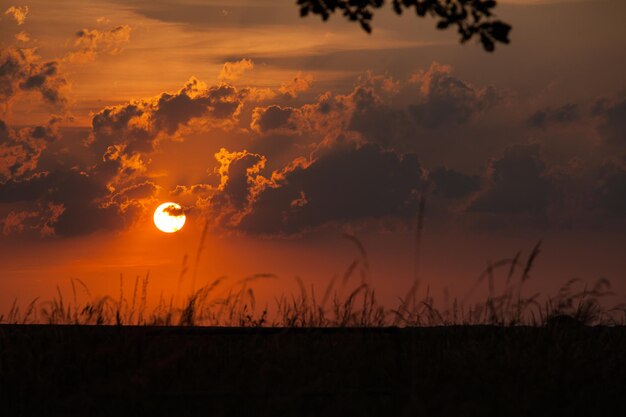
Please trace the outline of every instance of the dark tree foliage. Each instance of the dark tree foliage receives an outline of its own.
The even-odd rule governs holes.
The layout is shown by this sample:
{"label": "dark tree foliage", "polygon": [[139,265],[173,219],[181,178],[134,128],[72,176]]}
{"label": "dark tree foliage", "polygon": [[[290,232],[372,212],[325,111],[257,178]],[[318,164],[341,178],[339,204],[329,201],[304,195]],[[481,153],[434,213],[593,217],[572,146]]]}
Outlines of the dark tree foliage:
{"label": "dark tree foliage", "polygon": [[[396,14],[401,14],[406,10],[414,9],[419,18],[429,15],[439,20],[436,25],[438,29],[445,29],[452,25],[456,25],[461,42],[465,42],[477,35],[485,50],[492,52],[495,48],[496,42],[509,43],[508,35],[511,29],[511,25],[495,19],[492,10],[497,4],[495,0],[391,0],[392,6]],[[334,13],[338,11],[349,20],[358,22],[366,32],[371,33],[372,29],[371,24],[374,10],[384,7],[386,0],[297,0],[297,4],[300,8],[300,13],[302,17],[312,14],[320,15],[325,22]]]}

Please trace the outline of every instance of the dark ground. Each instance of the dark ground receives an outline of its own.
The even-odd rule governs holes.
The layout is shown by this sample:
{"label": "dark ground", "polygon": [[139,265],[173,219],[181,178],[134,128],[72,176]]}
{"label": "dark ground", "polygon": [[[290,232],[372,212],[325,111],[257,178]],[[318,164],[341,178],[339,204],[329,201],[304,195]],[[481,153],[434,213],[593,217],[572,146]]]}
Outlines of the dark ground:
{"label": "dark ground", "polygon": [[272,416],[626,416],[626,327],[519,327],[459,326],[407,329],[388,328],[368,329],[295,329],[0,325],[0,416],[237,416],[241,415]]}

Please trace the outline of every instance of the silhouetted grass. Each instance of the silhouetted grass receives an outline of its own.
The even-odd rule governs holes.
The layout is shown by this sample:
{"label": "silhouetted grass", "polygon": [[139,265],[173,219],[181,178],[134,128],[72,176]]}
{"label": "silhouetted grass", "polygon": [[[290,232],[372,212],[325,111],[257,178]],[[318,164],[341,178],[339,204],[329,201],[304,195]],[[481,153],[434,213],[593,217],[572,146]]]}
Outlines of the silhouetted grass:
{"label": "silhouetted grass", "polygon": [[[266,307],[258,307],[253,287],[259,280],[277,280],[273,274],[258,274],[233,282],[224,277],[214,279],[178,300],[189,269],[185,258],[174,295],[160,298],[156,307],[148,309],[149,275],[136,278],[128,295],[121,275],[119,296],[93,297],[83,281],[72,279],[70,298],[60,290],[48,301],[33,300],[22,311],[16,301],[0,323],[0,415],[17,416],[247,416],[561,416],[626,415],[626,334],[624,305],[609,310],[600,303],[610,292],[609,282],[601,279],[589,288],[581,280],[570,280],[551,298],[523,290],[542,246],[538,243],[525,260],[521,254],[489,265],[465,296],[437,304],[428,287],[420,290],[418,268],[411,289],[391,308],[381,305],[371,284],[366,248],[350,236],[360,255],[320,292],[297,278],[299,292],[277,296],[271,315]],[[466,301],[482,288],[487,297],[477,304]]]}
{"label": "silhouetted grass", "polygon": [[[147,312],[149,274],[142,278],[136,277],[131,296],[124,295],[124,280],[120,275],[120,290],[118,299],[108,296],[94,298],[85,284],[80,279],[70,279],[72,299],[66,299],[58,286],[56,295],[45,301],[34,299],[22,312],[16,300],[7,315],[0,315],[0,323],[17,324],[56,324],[190,326],[305,327],[351,327],[485,325],[511,326],[522,325],[541,326],[552,322],[559,317],[568,317],[582,325],[623,325],[626,321],[626,306],[621,305],[608,309],[600,301],[612,293],[609,280],[601,279],[589,288],[581,279],[573,279],[565,283],[556,295],[542,298],[539,293],[525,294],[524,288],[541,247],[541,241],[536,245],[526,259],[521,259],[521,251],[511,258],[492,263],[481,273],[466,295],[439,306],[427,286],[421,297],[417,266],[415,282],[404,297],[399,298],[396,307],[387,307],[378,302],[375,289],[369,285],[369,262],[366,250],[357,238],[346,236],[357,248],[359,256],[351,262],[343,274],[332,278],[322,293],[317,294],[313,285],[308,290],[303,280],[296,278],[300,292],[293,294],[283,294],[275,298],[271,318],[267,306],[258,309],[253,286],[256,281],[278,278],[271,274],[257,274],[230,284],[227,277],[220,277],[189,293],[182,303],[178,303],[179,291],[187,272],[186,257],[183,262],[175,296],[165,299],[161,294],[157,306]],[[486,287],[487,295],[483,302],[467,303],[468,298],[481,286]],[[496,282],[502,290],[498,293],[494,290]],[[192,289],[196,278],[194,271]],[[86,297],[88,301],[78,301]]]}

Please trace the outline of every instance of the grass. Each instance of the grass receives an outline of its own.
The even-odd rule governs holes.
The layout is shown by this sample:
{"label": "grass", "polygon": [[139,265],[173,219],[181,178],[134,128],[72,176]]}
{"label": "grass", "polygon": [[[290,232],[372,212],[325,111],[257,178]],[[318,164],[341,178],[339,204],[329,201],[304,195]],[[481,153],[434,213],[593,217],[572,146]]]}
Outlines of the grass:
{"label": "grass", "polygon": [[[525,294],[524,287],[542,247],[540,241],[524,260],[520,251],[513,257],[489,264],[466,295],[438,305],[427,286],[422,296],[417,264],[414,283],[404,297],[400,297],[394,307],[383,306],[377,299],[375,289],[369,285],[369,262],[366,250],[357,238],[347,235],[358,251],[359,256],[351,262],[343,274],[332,278],[323,292],[317,294],[313,286],[308,289],[303,281],[297,278],[299,293],[285,294],[275,298],[273,308],[258,308],[254,290],[254,282],[278,278],[271,274],[257,274],[230,284],[226,276],[215,279],[188,294],[182,303],[178,302],[180,290],[189,270],[186,258],[183,262],[175,295],[166,300],[161,293],[157,306],[148,311],[149,274],[135,279],[132,294],[124,294],[124,279],[121,275],[119,297],[106,296],[94,298],[85,284],[80,279],[71,279],[71,298],[65,297],[57,285],[57,294],[48,300],[35,299],[23,309],[15,302],[7,314],[0,315],[0,323],[17,324],[69,324],[104,325],[286,327],[352,327],[484,325],[512,326],[521,325],[542,326],[550,323],[563,322],[565,317],[584,325],[624,325],[626,321],[626,305],[606,308],[601,301],[612,295],[610,282],[602,278],[589,288],[581,279],[573,279],[564,284],[556,295],[542,298],[539,293]],[[470,304],[466,301],[482,286],[487,295],[484,301]],[[195,284],[197,267],[192,270],[192,289]],[[197,263],[203,248],[201,244],[195,258]],[[502,290],[498,293],[494,289],[496,285]]]}
{"label": "grass", "polygon": [[[488,266],[465,296],[437,303],[427,286],[421,289],[418,262],[413,285],[392,309],[381,304],[369,282],[369,263],[364,246],[350,235],[359,255],[341,274],[333,278],[321,292],[297,279],[299,291],[276,298],[272,309],[258,306],[254,290],[257,281],[277,279],[271,274],[257,274],[232,283],[225,277],[216,278],[181,298],[180,290],[191,275],[192,289],[198,276],[183,262],[175,294],[166,299],[161,295],[155,308],[148,308],[149,275],[135,278],[131,292],[126,294],[122,276],[118,296],[93,297],[84,282],[73,278],[69,298],[59,289],[50,300],[35,299],[22,310],[16,301],[8,313],[0,317],[0,401],[4,416],[118,416],[122,415],[171,416],[432,416],[561,416],[626,415],[626,331],[624,306],[607,309],[604,301],[611,293],[610,283],[603,279],[590,286],[579,280],[570,280],[552,298],[526,292],[525,288],[542,245],[538,243],[525,259],[521,253]],[[479,290],[487,294],[482,303],[467,302]]]}

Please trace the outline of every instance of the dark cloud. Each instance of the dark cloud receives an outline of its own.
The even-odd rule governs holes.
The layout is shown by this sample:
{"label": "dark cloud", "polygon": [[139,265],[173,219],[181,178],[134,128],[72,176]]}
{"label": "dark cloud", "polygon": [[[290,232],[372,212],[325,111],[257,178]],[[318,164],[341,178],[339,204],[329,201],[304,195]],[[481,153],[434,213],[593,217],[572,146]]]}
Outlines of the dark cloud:
{"label": "dark cloud", "polygon": [[561,124],[570,123],[581,119],[581,115],[579,105],[575,103],[569,103],[555,109],[549,108],[535,112],[528,120],[531,125],[535,127],[544,127],[553,124]]}
{"label": "dark cloud", "polygon": [[[131,225],[143,210],[142,201],[150,200],[157,190],[156,184],[145,181],[113,193],[105,182],[92,172],[59,169],[55,171],[36,174],[19,180],[10,180],[0,184],[0,204],[26,204],[29,208],[29,216],[23,219],[29,221],[29,227],[43,235],[73,236],[90,234],[99,230],[121,230]],[[25,227],[13,227],[16,231],[21,231]]]}
{"label": "dark cloud", "polygon": [[429,179],[434,183],[434,194],[447,198],[456,199],[466,197],[480,188],[480,178],[476,176],[467,175],[446,167],[439,167],[429,172]]}
{"label": "dark cloud", "polygon": [[173,217],[179,217],[184,215],[184,211],[182,207],[178,207],[174,205],[171,205],[166,207],[163,211],[165,213]]}
{"label": "dark cloud", "polygon": [[[241,193],[246,185],[247,204],[239,217],[229,217],[231,227],[247,233],[273,235],[293,235],[331,223],[353,223],[369,219],[401,218],[410,219],[415,215],[417,195],[423,184],[423,172],[415,154],[402,155],[381,149],[378,145],[368,144],[359,147],[352,143],[345,143],[329,148],[320,150],[316,158],[310,161],[302,159],[296,160],[281,170],[273,172],[269,178],[260,176],[261,164],[253,159],[244,164],[247,169],[237,168],[232,173],[230,167],[226,176],[226,185],[233,177],[237,182],[236,190]],[[245,171],[245,181],[241,178]]]}
{"label": "dark cloud", "polygon": [[602,121],[599,127],[599,132],[607,143],[613,145],[622,145],[626,144],[626,96],[622,96],[617,98],[599,100],[593,105],[591,111],[593,115],[601,117]]}
{"label": "dark cloud", "polygon": [[265,166],[266,160],[264,156],[246,151],[236,152],[230,152],[223,148],[214,155],[220,165],[217,172],[220,176],[220,184],[215,188],[215,192],[210,198],[210,206],[212,213],[219,223],[227,226],[237,224],[250,205],[259,189],[263,184],[263,178],[260,174]]}
{"label": "dark cloud", "polygon": [[272,131],[292,131],[297,132],[299,124],[297,119],[301,117],[299,110],[289,107],[284,107],[276,105],[272,105],[267,107],[256,107],[253,111],[252,115],[251,128],[256,132],[262,134]]}
{"label": "dark cloud", "polygon": [[152,99],[140,99],[124,105],[108,107],[100,111],[92,118],[92,146],[99,153],[103,153],[112,145],[121,145],[124,153],[148,152],[153,150],[160,135],[174,135],[192,120],[202,118],[204,122],[219,124],[232,123],[243,103],[244,95],[234,87],[226,85],[208,87],[193,76],[178,93],[164,93]]}
{"label": "dark cloud", "polygon": [[[282,146],[315,144],[327,139],[358,134],[365,140],[387,146],[404,142],[413,134],[414,125],[406,111],[393,108],[385,102],[376,90],[376,86],[368,79],[363,83],[359,84],[349,93],[344,95],[327,92],[321,94],[312,102],[296,107],[273,105],[255,108],[252,113],[251,130],[265,137],[264,144],[275,142]],[[260,149],[264,150],[279,151],[272,146]]]}
{"label": "dark cloud", "polygon": [[[92,159],[71,169],[65,167],[38,163],[56,137],[55,123],[13,130],[0,121],[0,201],[10,212],[2,222],[4,234],[35,230],[42,234],[79,235],[101,230],[119,230],[129,226],[160,190],[150,170],[150,156],[160,141],[207,128],[236,132],[235,139],[243,151],[233,153],[223,149],[216,153],[219,183],[176,186],[170,193],[184,200],[185,207],[208,210],[218,226],[251,234],[294,235],[329,225],[357,224],[379,219],[407,221],[414,218],[420,193],[429,190],[439,220],[446,216],[500,216],[513,223],[521,216],[534,220],[533,225],[544,226],[553,221],[555,208],[562,218],[573,201],[594,213],[609,213],[617,217],[624,212],[624,163],[608,163],[601,172],[589,168],[582,174],[563,169],[544,159],[539,145],[511,145],[491,161],[483,178],[446,167],[433,168],[427,175],[414,152],[401,152],[419,140],[422,144],[444,136],[447,131],[432,132],[418,127],[432,128],[466,122],[501,100],[495,89],[476,87],[453,76],[449,67],[435,64],[414,76],[409,84],[369,74],[347,93],[326,92],[309,101],[285,97],[287,93],[267,95],[262,107],[251,89],[240,89],[224,84],[208,86],[193,78],[178,91],[102,109],[93,116],[91,136],[85,151]],[[623,137],[624,99],[599,101],[594,108],[572,104],[535,113],[529,122],[537,127],[572,121],[581,115],[615,144]],[[26,88],[40,89],[54,73],[42,64]]]}
{"label": "dark cloud", "polygon": [[472,197],[471,201],[467,207],[468,211],[497,213],[522,214],[533,216],[544,216],[556,190],[553,182],[549,175],[546,165],[540,154],[540,147],[536,145],[514,145],[506,148],[503,155],[491,161],[487,173],[482,189]]}
{"label": "dark cloud", "polygon": [[365,86],[357,86],[355,89],[348,97],[353,106],[353,111],[347,128],[360,133],[368,140],[378,143],[384,146],[388,146],[406,141],[414,135],[414,127],[407,112],[402,109],[396,109],[385,103],[373,86]]}
{"label": "dark cloud", "polygon": [[621,160],[615,161],[608,161],[603,165],[595,182],[596,187],[592,195],[593,201],[603,212],[613,216],[626,217],[626,155]]}
{"label": "dark cloud", "polygon": [[421,95],[421,99],[419,103],[409,106],[409,110],[418,125],[430,128],[434,128],[449,124],[461,124],[466,122],[472,117],[493,106],[501,99],[495,87],[478,88],[452,75],[451,67],[434,62],[428,70],[415,73],[411,79],[419,88]]}
{"label": "dark cloud", "polygon": [[[464,123],[501,101],[500,94],[493,87],[479,88],[454,77],[450,67],[433,63],[428,70],[415,73],[408,83],[403,83],[388,76],[368,73],[359,79],[353,90],[344,95],[329,91],[319,95],[314,101],[297,106],[271,104],[264,107],[258,107],[253,110],[251,127],[253,131],[266,137],[264,143],[272,142],[269,137],[292,136],[292,142],[303,146],[343,135],[359,137],[364,141],[377,143],[388,149],[411,150],[419,139],[420,126],[432,128]],[[285,141],[278,138],[274,141],[285,147]],[[260,151],[274,150],[258,147]]]}
{"label": "dark cloud", "polygon": [[[151,99],[138,99],[124,105],[107,107],[94,115],[87,150],[94,156],[95,164],[78,166],[70,169],[54,163],[52,157],[45,171],[37,167],[37,163],[48,142],[55,138],[54,120],[47,125],[31,127],[13,131],[0,121],[0,202],[9,205],[19,204],[29,209],[17,211],[3,220],[4,230],[15,231],[35,230],[42,234],[68,236],[87,234],[100,230],[119,230],[130,225],[144,210],[144,206],[152,201],[160,187],[147,177],[149,166],[149,153],[154,150],[159,140],[180,134],[181,130],[189,129],[194,121],[224,128],[232,126],[242,105],[245,93],[225,84],[209,87],[192,77],[177,93],[164,93]],[[238,204],[237,184],[234,180],[223,188],[231,197],[229,202]],[[28,223],[28,227],[18,224],[20,220]],[[40,81],[31,81],[35,89]],[[238,161],[233,164],[233,170],[238,166]]]}
{"label": "dark cloud", "polygon": [[0,100],[8,102],[20,92],[29,91],[35,91],[41,94],[42,98],[48,103],[58,105],[64,104],[66,100],[62,91],[67,83],[65,79],[59,72],[59,62],[54,60],[43,62],[34,49],[20,48],[2,48],[0,52]]}
{"label": "dark cloud", "polygon": [[123,208],[119,205],[111,203],[108,199],[109,191],[103,183],[93,176],[76,170],[69,170],[38,174],[22,180],[10,180],[0,185],[0,203],[12,203],[27,202],[36,207],[37,215],[32,227],[45,235],[53,233],[62,236],[71,236],[88,234],[100,230],[118,230],[130,223],[137,214],[137,205],[129,205]]}
{"label": "dark cloud", "polygon": [[58,119],[53,118],[45,125],[27,127],[16,130],[9,128],[4,121],[0,120],[0,182],[10,179],[19,178],[34,171],[37,167],[40,158],[48,143],[52,142],[58,138],[58,132],[56,126]]}

